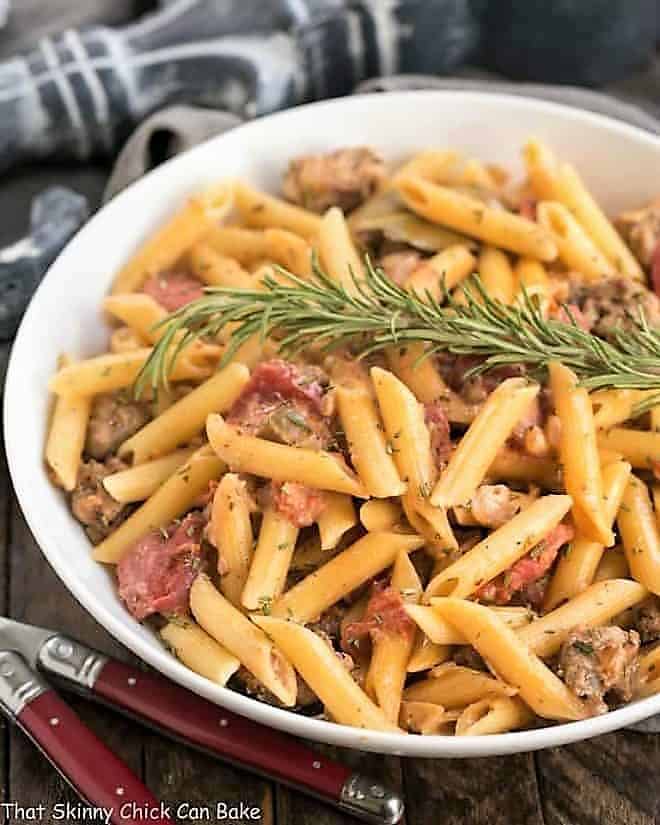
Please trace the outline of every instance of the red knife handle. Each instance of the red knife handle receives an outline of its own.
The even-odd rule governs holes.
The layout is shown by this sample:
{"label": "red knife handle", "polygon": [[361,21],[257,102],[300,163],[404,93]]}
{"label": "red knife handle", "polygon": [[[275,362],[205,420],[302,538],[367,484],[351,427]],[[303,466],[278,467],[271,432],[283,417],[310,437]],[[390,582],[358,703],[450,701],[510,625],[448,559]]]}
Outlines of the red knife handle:
{"label": "red knife handle", "polygon": [[172,825],[172,820],[162,813],[160,804],[129,767],[104,745],[54,691],[48,690],[26,705],[16,718],[17,723],[29,736],[79,795],[93,806],[111,811],[111,822],[117,825],[130,825],[145,822],[145,812],[151,812],[149,821],[164,825]]}
{"label": "red knife handle", "polygon": [[136,825],[146,818],[140,812],[151,812],[150,820],[161,825],[172,825],[172,821],[161,810],[160,804],[127,765],[106,747],[35,671],[31,669],[18,653],[0,650],[0,707],[5,714],[21,727],[81,797],[92,805],[110,812],[110,820],[117,825]]}
{"label": "red knife handle", "polygon": [[39,666],[61,684],[98,700],[172,737],[233,763],[323,799],[369,822],[387,825],[398,823],[403,815],[403,802],[400,796],[379,783],[317,753],[294,738],[227,711],[158,675],[144,672],[114,660],[70,638],[57,634],[43,645],[39,655]]}
{"label": "red knife handle", "polygon": [[305,788],[314,794],[338,803],[344,787],[352,772],[345,766],[327,759],[293,738],[230,712],[157,675],[143,672],[117,661],[109,660],[103,667],[92,689],[94,693],[113,706],[122,708],[147,723],[227,760],[238,763],[282,782]]}

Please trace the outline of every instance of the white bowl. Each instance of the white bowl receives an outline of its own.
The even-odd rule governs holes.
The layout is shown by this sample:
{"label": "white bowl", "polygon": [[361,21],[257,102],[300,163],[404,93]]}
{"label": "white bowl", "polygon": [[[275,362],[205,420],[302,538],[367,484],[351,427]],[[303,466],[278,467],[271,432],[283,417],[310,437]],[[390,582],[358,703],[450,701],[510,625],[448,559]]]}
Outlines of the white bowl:
{"label": "white bowl", "polygon": [[371,751],[423,757],[470,757],[521,752],[572,742],[614,730],[660,712],[660,696],[649,698],[593,719],[536,730],[483,737],[430,737],[372,732],[315,720],[270,706],[218,686],[188,670],[165,650],[157,638],[129,615],[119,601],[111,572],[92,560],[89,543],[68,510],[63,496],[50,485],[43,468],[42,455],[48,407],[47,381],[56,369],[57,354],[65,351],[76,356],[91,356],[104,350],[109,335],[98,307],[116,272],[147,235],[182,202],[186,195],[219,178],[242,176],[259,186],[275,190],[289,158],[298,154],[354,144],[369,144],[392,160],[428,146],[451,147],[519,171],[521,143],[532,134],[548,142],[560,156],[576,163],[600,202],[611,212],[641,204],[657,195],[660,184],[660,140],[627,125],[556,104],[494,94],[437,91],[361,96],[309,105],[258,120],[208,142],[167,163],[126,190],[90,220],[54,263],[31,303],[16,338],[8,370],[5,392],[5,440],[11,475],[28,524],[52,566],[75,597],[115,637],[145,661],[175,681],[214,702],[260,722],[314,740]]}

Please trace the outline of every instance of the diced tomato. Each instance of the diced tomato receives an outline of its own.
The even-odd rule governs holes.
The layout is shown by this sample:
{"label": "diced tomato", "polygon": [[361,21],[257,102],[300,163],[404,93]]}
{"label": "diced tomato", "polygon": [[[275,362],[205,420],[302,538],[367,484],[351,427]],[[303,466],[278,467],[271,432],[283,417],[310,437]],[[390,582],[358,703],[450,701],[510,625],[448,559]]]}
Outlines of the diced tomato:
{"label": "diced tomato", "polygon": [[580,328],[588,332],[591,328],[591,324],[589,320],[577,304],[569,303],[570,304],[558,306],[550,312],[550,316],[556,320],[566,323],[574,323]]}
{"label": "diced tomato", "polygon": [[531,221],[536,221],[537,217],[537,207],[538,203],[537,199],[529,195],[521,198],[519,206],[519,212],[520,216]]}
{"label": "diced tomato", "polygon": [[450,424],[445,409],[440,401],[436,401],[426,404],[424,409],[425,415],[425,421],[429,430],[431,438],[431,446],[435,461],[438,465],[448,460],[452,451],[452,445],[450,435]]}
{"label": "diced tomato", "polygon": [[250,379],[228,413],[227,422],[245,432],[296,446],[315,448],[327,446],[331,439],[329,420],[323,413],[322,404],[324,391],[320,380],[322,372],[314,367],[303,369],[281,359],[273,359],[256,366]]}
{"label": "diced tomato", "polygon": [[325,508],[326,504],[322,491],[294,482],[272,483],[272,497],[275,508],[296,527],[300,528],[308,526],[314,523]]}
{"label": "diced tomato", "polygon": [[414,633],[415,629],[414,623],[405,611],[404,602],[400,592],[391,586],[380,583],[374,583],[371,595],[363,617],[360,621],[348,623],[343,630],[343,644],[347,643],[349,647],[351,642],[369,634],[375,640],[382,634],[391,634],[397,636],[408,635]]}
{"label": "diced tomato", "polygon": [[131,614],[140,621],[153,613],[180,615],[187,613],[189,605],[189,591],[200,567],[201,559],[201,537],[206,521],[199,512],[189,513],[181,522],[175,522],[161,531],[150,532],[136,543],[133,548],[126,553],[117,566],[119,594]]}
{"label": "diced tomato", "polygon": [[203,284],[197,279],[184,272],[173,271],[154,275],[145,282],[142,291],[153,298],[168,312],[172,312],[203,296]]}
{"label": "diced tomato", "polygon": [[500,605],[508,604],[515,594],[542,578],[550,568],[554,562],[561,546],[572,540],[574,533],[572,526],[561,522],[554,528],[526,555],[513,564],[510,568],[495,579],[481,586],[476,594],[478,599]]}

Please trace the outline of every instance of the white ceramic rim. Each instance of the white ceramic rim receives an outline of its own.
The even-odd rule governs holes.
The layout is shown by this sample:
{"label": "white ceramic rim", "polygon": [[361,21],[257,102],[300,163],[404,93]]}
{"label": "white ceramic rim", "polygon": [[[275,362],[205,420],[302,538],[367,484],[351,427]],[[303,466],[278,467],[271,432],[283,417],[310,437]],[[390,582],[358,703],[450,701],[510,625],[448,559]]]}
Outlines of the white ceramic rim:
{"label": "white ceramic rim", "polygon": [[[73,567],[60,564],[45,519],[38,516],[31,497],[30,480],[36,468],[26,466],[20,446],[20,408],[12,404],[13,388],[22,380],[21,361],[30,356],[29,337],[32,319],[38,305],[56,293],[48,272],[31,301],[17,334],[8,366],[4,399],[4,438],[10,474],[27,523],[40,547],[57,574],[72,594],[103,627],[137,656],[176,682],[217,704],[265,725],[311,740],[368,751],[412,757],[461,758],[520,753],[562,745],[608,733],[660,713],[660,695],[641,700],[595,718],[550,726],[539,729],[480,737],[420,736],[369,731],[313,719],[265,704],[229,689],[218,686],[190,671],[165,650],[139,636],[132,627],[116,620],[77,578]],[[607,117],[553,102],[499,93],[431,90],[387,93],[388,101],[394,109],[400,98],[416,98],[421,106],[428,106],[438,99],[460,99],[462,103],[473,101],[476,108],[485,98],[504,101],[508,107],[555,112],[567,120],[592,124],[633,138],[660,152],[660,139],[640,129]],[[302,110],[311,112],[329,108],[348,111],[383,94],[371,94],[308,104],[248,123],[192,149],[185,156],[202,151],[211,143],[220,144],[229,137],[233,140],[254,130],[263,131],[264,124],[296,115]],[[120,208],[124,193],[120,193],[108,206],[96,213],[61,254],[58,259],[67,254],[78,238],[103,221],[106,210]],[[126,192],[147,186],[155,176],[168,175],[181,159],[175,157],[129,187]]]}

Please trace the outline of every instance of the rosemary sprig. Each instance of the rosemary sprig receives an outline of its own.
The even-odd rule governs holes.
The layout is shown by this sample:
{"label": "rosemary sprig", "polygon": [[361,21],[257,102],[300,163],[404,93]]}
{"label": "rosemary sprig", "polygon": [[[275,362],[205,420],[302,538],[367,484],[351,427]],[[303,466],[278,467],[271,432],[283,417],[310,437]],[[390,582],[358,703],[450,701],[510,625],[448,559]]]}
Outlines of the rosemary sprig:
{"label": "rosemary sprig", "polygon": [[429,294],[421,296],[396,285],[367,258],[364,279],[353,279],[356,288],[352,292],[328,277],[314,260],[312,280],[304,280],[277,266],[278,277],[265,276],[259,289],[209,288],[205,296],[175,312],[161,323],[165,330],[137,379],[136,392],[140,393],[148,384],[156,391],[167,379],[178,353],[198,336],[216,336],[231,324],[231,333],[223,364],[227,363],[245,341],[254,335],[277,337],[281,355],[292,356],[312,345],[326,351],[349,344],[361,356],[390,346],[418,342],[427,343],[427,355],[439,352],[477,356],[482,360],[466,377],[505,365],[525,365],[533,376],[542,378],[549,362],[557,360],[570,367],[589,390],[608,388],[657,389],[660,393],[660,328],[650,328],[640,308],[627,330],[615,330],[608,342],[580,328],[566,307],[570,322],[544,318],[537,302],[525,292],[519,305],[507,306],[488,296],[478,276],[472,276],[466,284],[462,304],[445,293],[442,305]]}

